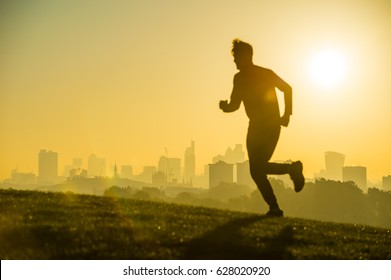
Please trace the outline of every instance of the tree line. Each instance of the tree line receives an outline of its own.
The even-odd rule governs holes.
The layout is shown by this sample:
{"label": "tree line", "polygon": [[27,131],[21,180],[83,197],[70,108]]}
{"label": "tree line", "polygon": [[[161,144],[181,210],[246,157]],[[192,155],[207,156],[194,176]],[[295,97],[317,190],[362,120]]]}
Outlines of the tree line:
{"label": "tree line", "polygon": [[[281,180],[270,178],[271,183],[280,205],[286,216],[346,223],[363,224],[384,227],[391,227],[391,192],[387,192],[374,188],[369,188],[366,194],[352,182],[344,182],[321,179],[306,184],[302,192],[296,193],[290,188],[286,188]],[[264,214],[268,209],[258,190],[253,189],[245,185],[221,183],[219,185],[211,189],[198,192],[182,191],[173,196],[168,196],[163,189],[152,187],[144,187],[140,188],[112,186],[104,192],[104,196],[123,198],[158,201],[233,210]]]}

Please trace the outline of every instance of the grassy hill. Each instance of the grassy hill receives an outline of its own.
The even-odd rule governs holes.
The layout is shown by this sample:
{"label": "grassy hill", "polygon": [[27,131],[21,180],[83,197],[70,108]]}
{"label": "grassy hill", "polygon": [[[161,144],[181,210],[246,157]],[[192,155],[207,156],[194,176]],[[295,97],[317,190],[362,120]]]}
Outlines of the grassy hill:
{"label": "grassy hill", "polygon": [[270,218],[261,215],[171,204],[135,200],[117,199],[95,196],[27,191],[0,190],[0,259],[391,259],[391,230],[360,225],[331,223],[287,217],[281,218]]}

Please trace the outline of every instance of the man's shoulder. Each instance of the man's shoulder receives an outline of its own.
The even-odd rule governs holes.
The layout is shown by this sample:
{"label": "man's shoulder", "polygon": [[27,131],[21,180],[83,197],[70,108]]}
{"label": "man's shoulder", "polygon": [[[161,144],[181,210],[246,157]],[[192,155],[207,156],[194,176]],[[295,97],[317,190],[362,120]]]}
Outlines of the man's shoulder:
{"label": "man's shoulder", "polygon": [[263,74],[274,74],[274,73],[271,69],[255,65],[255,67],[256,71],[257,71]]}
{"label": "man's shoulder", "polygon": [[243,75],[243,73],[239,71],[240,72],[237,72],[234,76],[234,81],[236,81],[236,82],[241,79],[241,78]]}
{"label": "man's shoulder", "polygon": [[250,69],[248,69],[244,71],[240,71],[235,74],[234,77],[234,81],[236,82],[245,81],[249,78],[254,79],[252,78],[258,77],[262,79],[269,79],[276,74],[270,69],[255,65]]}

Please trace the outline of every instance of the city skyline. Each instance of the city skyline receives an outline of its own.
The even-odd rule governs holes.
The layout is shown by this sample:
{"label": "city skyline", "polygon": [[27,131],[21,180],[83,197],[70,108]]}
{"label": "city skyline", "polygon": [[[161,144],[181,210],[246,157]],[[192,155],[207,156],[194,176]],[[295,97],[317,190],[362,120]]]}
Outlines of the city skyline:
{"label": "city skyline", "polygon": [[293,114],[288,128],[284,128],[272,160],[301,160],[304,164],[304,175],[310,177],[324,167],[323,151],[342,151],[346,156],[346,164],[367,166],[368,178],[378,181],[391,172],[391,82],[389,75],[391,67],[391,2],[387,0],[253,1],[186,1],[174,0],[118,1],[21,1],[2,1],[0,12],[0,178],[7,178],[13,169],[38,172],[36,154],[41,148],[58,152],[60,169],[71,163],[73,157],[88,158],[92,153],[107,158],[107,166],[118,164],[132,165],[134,174],[142,173],[144,166],[155,165],[159,155],[165,156],[181,158],[191,138],[197,142],[196,172],[200,174],[215,154],[223,154],[226,147],[238,142],[244,146],[248,120],[242,107],[237,114],[224,115],[218,108],[219,100],[227,98],[232,90],[232,79],[237,71],[230,52],[232,39],[238,38],[250,43],[254,50],[254,63],[274,70],[293,87]]}
{"label": "city skyline", "polygon": [[[242,157],[243,150],[241,144],[234,144],[235,149],[228,147],[224,156],[219,154],[213,157],[209,162],[202,165],[203,173],[194,173],[192,180],[186,180],[186,159],[189,154],[192,156],[191,162],[192,168],[195,168],[195,163],[196,153],[194,153],[195,141],[191,141],[191,145],[185,149],[183,158],[168,157],[162,154],[154,165],[143,166],[141,172],[134,172],[133,166],[127,163],[121,164],[116,161],[112,164],[106,165],[106,158],[100,157],[93,153],[88,157],[85,165],[82,158],[77,157],[72,159],[72,165],[63,165],[63,172],[59,167],[58,160],[59,156],[57,152],[43,149],[41,149],[37,155],[38,161],[36,174],[33,170],[24,170],[12,169],[10,172],[11,177],[0,178],[5,183],[13,180],[28,181],[28,185],[32,185],[31,181],[38,185],[42,185],[55,184],[81,174],[86,178],[109,177],[117,177],[140,180],[150,184],[153,180],[153,175],[159,173],[165,176],[166,183],[184,184],[188,184],[192,185],[197,177],[205,177],[210,182],[211,178],[209,173],[212,166],[215,170],[219,170],[218,166],[224,165],[235,166],[235,171],[228,183],[233,182],[250,186],[254,185],[249,172],[244,170],[248,169],[248,161],[247,157]],[[384,174],[375,180],[367,175],[368,166],[344,164],[345,159],[345,155],[341,153],[327,150],[324,154],[324,167],[310,176],[306,176],[307,179],[312,180],[320,178],[336,181],[354,181],[359,187],[365,191],[371,187],[383,187],[385,178],[391,177],[391,174]],[[387,190],[389,184],[387,180]],[[214,180],[214,186],[217,180]],[[236,161],[234,156],[236,153]],[[291,185],[288,183],[287,187]]]}
{"label": "city skyline", "polygon": [[[222,160],[228,163],[233,163],[242,162],[248,159],[247,154],[244,149],[242,144],[235,144],[235,145],[227,147],[224,152],[218,154],[212,155],[208,162],[200,162],[193,153],[192,163],[194,160],[195,175],[200,175],[204,174],[206,165]],[[331,176],[327,174],[327,163],[322,155],[326,153],[338,154],[344,157],[347,157],[347,163],[343,166],[365,166],[369,169],[368,178],[372,181],[380,181],[383,176],[391,175],[391,170],[390,172],[371,177],[371,167],[364,164],[360,160],[356,162],[352,162],[346,154],[334,151],[324,151],[319,153],[319,159],[320,165],[311,173],[306,170],[304,172],[306,178],[313,178],[320,175],[326,179],[339,180],[342,178],[342,172],[341,170],[340,178]],[[117,164],[117,166],[130,166],[133,174],[139,174],[143,172],[144,167],[149,166],[159,167],[159,161],[163,157],[167,157],[167,149],[165,147],[160,156],[156,154],[155,161],[149,162],[145,165],[132,164],[131,160],[119,161],[115,158],[108,158],[104,155],[99,154],[99,159],[104,161],[105,173],[102,174],[98,171],[93,173],[97,176],[105,176],[106,172],[110,172],[110,168]],[[59,165],[58,170],[59,175],[67,172],[71,166],[88,169],[88,159],[92,156],[98,158],[97,153],[91,152],[90,154],[86,154],[85,158],[75,155],[67,156],[65,161],[63,156],[59,156]],[[3,177],[0,177],[0,181],[7,178],[11,172],[17,170],[26,173],[30,173],[39,174],[39,169],[38,164],[32,164],[27,167],[24,165],[16,163],[14,167],[4,173]],[[168,158],[180,158],[182,162],[181,167],[184,176],[186,153],[193,147],[187,147],[184,144],[184,152],[185,156],[181,157],[180,153]],[[242,150],[244,156],[239,155],[240,160],[236,161],[232,161],[233,153],[239,146]],[[275,162],[280,162],[285,160],[277,159],[271,159]],[[77,163],[69,164],[73,161],[77,161]],[[48,149],[38,149],[42,150],[53,151]],[[52,150],[60,155],[59,151]],[[191,143],[196,142],[192,140]],[[106,160],[109,160],[107,164]]]}

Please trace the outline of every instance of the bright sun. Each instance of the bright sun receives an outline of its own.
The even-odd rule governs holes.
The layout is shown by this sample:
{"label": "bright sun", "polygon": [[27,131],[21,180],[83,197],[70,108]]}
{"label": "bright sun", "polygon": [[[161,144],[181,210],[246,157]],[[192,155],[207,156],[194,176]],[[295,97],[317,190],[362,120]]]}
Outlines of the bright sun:
{"label": "bright sun", "polygon": [[347,67],[345,58],[342,53],[339,53],[335,51],[323,51],[317,53],[313,55],[310,62],[309,69],[312,81],[319,87],[323,89],[330,89],[335,87],[341,83],[344,79],[346,75],[346,67]]}

